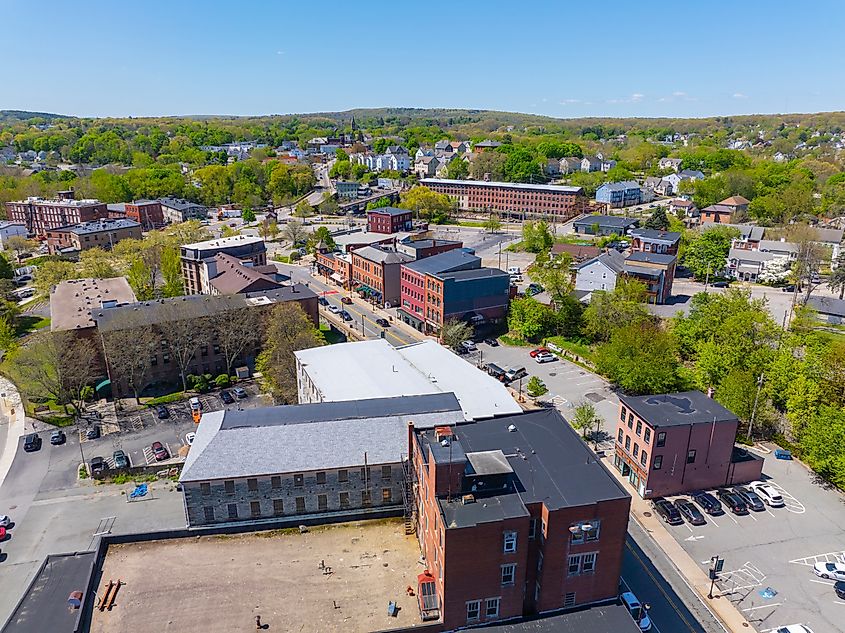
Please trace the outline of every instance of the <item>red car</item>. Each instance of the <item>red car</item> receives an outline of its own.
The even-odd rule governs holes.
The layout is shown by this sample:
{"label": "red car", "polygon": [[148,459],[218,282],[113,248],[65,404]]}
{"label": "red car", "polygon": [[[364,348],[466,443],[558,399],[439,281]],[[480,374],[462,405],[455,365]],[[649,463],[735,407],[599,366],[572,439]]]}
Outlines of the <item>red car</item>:
{"label": "red car", "polygon": [[544,347],[540,347],[533,350],[529,353],[530,357],[535,358],[538,354],[545,353],[550,353],[548,349]]}
{"label": "red car", "polygon": [[168,459],[170,456],[167,449],[163,446],[161,442],[156,441],[152,444],[151,449],[156,460],[157,461],[162,461]]}

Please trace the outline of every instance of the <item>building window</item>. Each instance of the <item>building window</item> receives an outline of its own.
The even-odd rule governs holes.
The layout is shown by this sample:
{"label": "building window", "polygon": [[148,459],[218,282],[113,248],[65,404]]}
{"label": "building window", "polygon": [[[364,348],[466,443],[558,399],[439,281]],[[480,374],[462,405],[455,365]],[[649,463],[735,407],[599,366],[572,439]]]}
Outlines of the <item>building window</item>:
{"label": "building window", "polygon": [[228,504],[227,508],[228,510],[228,515],[229,519],[238,519],[238,508],[237,504]]}
{"label": "building window", "polygon": [[234,494],[235,490],[235,484],[233,480],[225,480],[224,483],[224,489],[227,494]]}
{"label": "building window", "polygon": [[295,501],[296,507],[296,513],[304,513],[306,510],[306,503],[304,497],[296,497]]}
{"label": "building window", "polygon": [[647,453],[644,449],[641,454],[640,461],[642,466],[646,466],[647,460]]}
{"label": "building window", "polygon": [[370,478],[370,468],[369,466],[365,468],[363,466],[361,469],[361,479],[366,482],[368,482]]}
{"label": "building window", "polygon": [[467,622],[474,622],[479,620],[480,616],[480,600],[474,600],[466,602],[467,610]]}
{"label": "building window", "polygon": [[339,492],[339,503],[341,508],[348,508],[350,504],[349,501],[349,492]]}
{"label": "building window", "polygon": [[662,455],[658,455],[654,457],[653,466],[653,470],[660,470],[662,466]]}
{"label": "building window", "polygon": [[211,491],[211,487],[210,483],[206,482],[200,484],[201,493],[204,497],[210,495]]}
{"label": "building window", "polygon": [[294,486],[297,487],[303,487],[304,483],[304,476],[301,474],[298,474],[294,475]]}
{"label": "building window", "polygon": [[252,518],[257,518],[261,516],[261,509],[259,501],[250,501],[250,512]]}
{"label": "building window", "polygon": [[392,490],[389,488],[382,488],[382,504],[390,504],[392,501]]}
{"label": "building window", "polygon": [[272,476],[271,479],[271,488],[276,489],[280,489],[281,487],[281,477],[279,476]]}
{"label": "building window", "polygon": [[665,432],[659,432],[657,433],[656,442],[656,447],[663,447],[665,446],[666,434]]}
{"label": "building window", "polygon": [[325,484],[326,482],[326,473],[323,471],[321,471],[316,473],[316,483],[319,484]]}
{"label": "building window", "polygon": [[586,553],[582,555],[581,559],[581,570],[583,574],[592,573],[595,571],[597,554],[593,552],[594,553]]}
{"label": "building window", "polygon": [[633,453],[634,458],[637,458],[639,454],[639,446],[636,442],[635,444],[634,442]]}
{"label": "building window", "polygon": [[633,424],[633,413],[629,412],[628,417],[628,427],[629,429],[632,428]]}
{"label": "building window", "polygon": [[531,518],[529,524],[529,534],[528,536],[529,540],[533,540],[536,538],[537,518]]}
{"label": "building window", "polygon": [[568,576],[574,576],[579,574],[580,570],[580,562],[581,560],[580,555],[570,555],[568,558]]}
{"label": "building window", "polygon": [[620,419],[623,423],[625,420],[627,411],[625,407],[623,405],[621,408],[620,417]]}
{"label": "building window", "polygon": [[284,514],[284,504],[282,499],[273,499],[273,512],[275,516],[280,516]]}
{"label": "building window", "polygon": [[504,533],[504,540],[503,553],[512,553],[516,551],[517,547],[517,532],[513,531],[509,531]]}
{"label": "building window", "polygon": [[515,581],[515,573],[516,565],[512,563],[501,566],[501,585],[513,585]]}
{"label": "building window", "polygon": [[535,603],[540,601],[539,600],[541,591],[541,586],[539,582],[538,581],[535,585],[534,599]]}
{"label": "building window", "polygon": [[625,450],[628,451],[630,450],[631,440],[630,436],[626,436],[625,439]]}
{"label": "building window", "polygon": [[617,440],[620,443],[622,443],[623,439],[623,434],[624,436],[623,430],[621,427],[618,431]]}
{"label": "building window", "polygon": [[318,501],[318,510],[323,511],[327,510],[328,504],[327,499],[327,495],[323,494],[319,494],[317,497]]}
{"label": "building window", "polygon": [[338,470],[338,482],[348,482],[348,470],[344,469],[340,469],[342,470]]}
{"label": "building window", "polygon": [[542,571],[543,563],[543,554],[541,550],[540,552],[538,552],[537,572],[538,574]]}
{"label": "building window", "polygon": [[365,508],[371,505],[371,494],[369,490],[366,490],[362,491],[362,504]]}
{"label": "building window", "polygon": [[569,592],[565,594],[564,607],[570,607],[575,605],[576,601],[575,596],[576,598],[576,592]]}
{"label": "building window", "polygon": [[210,506],[204,506],[203,509],[204,518],[206,522],[213,522],[215,519],[214,512],[214,508]]}
{"label": "building window", "polygon": [[696,449],[692,449],[688,451],[687,460],[687,464],[691,464],[695,462],[696,456]]}
{"label": "building window", "polygon": [[386,465],[381,467],[381,477],[383,481],[387,481],[391,480],[392,476],[392,469],[390,465]]}
{"label": "building window", "polygon": [[636,424],[636,433],[639,437],[641,435],[642,427],[642,422],[638,420]]}
{"label": "building window", "polygon": [[644,441],[647,445],[650,441],[651,435],[651,429],[647,428],[646,428],[644,432]]}
{"label": "building window", "polygon": [[485,608],[485,618],[490,619],[499,618],[500,597],[496,597],[494,598],[487,598]]}
{"label": "building window", "polygon": [[258,490],[258,483],[257,479],[253,478],[248,478],[247,481],[248,491],[253,492],[257,492]]}

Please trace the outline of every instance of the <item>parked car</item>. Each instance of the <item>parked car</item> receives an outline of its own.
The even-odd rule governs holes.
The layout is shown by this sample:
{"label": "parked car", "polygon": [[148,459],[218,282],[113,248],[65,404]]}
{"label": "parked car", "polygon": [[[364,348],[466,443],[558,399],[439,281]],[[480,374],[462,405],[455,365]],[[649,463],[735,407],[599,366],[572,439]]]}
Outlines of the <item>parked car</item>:
{"label": "parked car", "polygon": [[475,342],[471,340],[464,340],[460,345],[463,350],[468,353],[477,351],[477,347]]}
{"label": "parked car", "polygon": [[185,437],[185,441],[187,445],[191,446],[195,438],[196,434],[193,432],[188,432]]}
{"label": "parked car", "polygon": [[189,403],[191,411],[201,411],[203,407],[201,402],[198,397],[194,396],[189,399]]}
{"label": "parked car", "polygon": [[536,283],[530,283],[526,290],[526,295],[533,296],[542,293],[544,289],[542,286]]}
{"label": "parked car", "polygon": [[724,514],[724,510],[719,500],[710,493],[702,491],[692,493],[691,498],[708,514],[712,516],[716,516]]}
{"label": "parked car", "polygon": [[783,498],[779,492],[772,486],[763,482],[756,482],[749,484],[749,488],[755,492],[763,501],[765,503],[771,507],[784,507],[785,503]]}
{"label": "parked car", "polygon": [[97,456],[92,458],[89,463],[90,465],[90,469],[92,474],[98,474],[103,472],[108,469],[107,463],[105,461],[103,457]]}
{"label": "parked car", "polygon": [[712,283],[711,282],[711,287],[718,288],[728,288],[731,282],[727,281],[717,281]]}
{"label": "parked car", "polygon": [[349,305],[353,303],[353,301],[350,297],[346,296],[341,297],[341,301],[344,305],[345,304]]}
{"label": "parked car", "polygon": [[162,443],[157,441],[151,445],[151,449],[156,461],[162,461],[170,457],[168,450],[164,447]]}
{"label": "parked car", "polygon": [[836,581],[845,581],[845,564],[841,563],[821,562],[817,562],[813,568],[814,574],[824,579],[832,579]]}
{"label": "parked car", "polygon": [[25,436],[24,447],[24,452],[33,452],[38,451],[41,447],[42,441],[40,437],[37,433],[32,433]]}
{"label": "parked car", "polygon": [[93,440],[99,438],[101,435],[101,429],[99,425],[92,425],[86,432],[86,438],[89,440]]}
{"label": "parked car", "polygon": [[548,349],[544,347],[540,347],[535,349],[534,349],[529,352],[529,356],[534,359],[538,354],[545,353],[549,353]]}
{"label": "parked car", "polygon": [[671,525],[681,525],[684,521],[678,509],[669,501],[661,497],[652,499],[652,506],[655,512],[667,523]]}
{"label": "parked car", "polygon": [[240,399],[244,399],[248,397],[248,392],[242,387],[237,387],[233,388],[233,392],[236,398]]}
{"label": "parked car", "polygon": [[337,314],[341,312],[341,309],[337,306],[333,304],[328,307],[328,311],[333,314]]}
{"label": "parked car", "polygon": [[391,327],[390,326],[390,324],[388,320],[383,318],[378,318],[374,321],[383,328]]}
{"label": "parked car", "polygon": [[700,510],[691,501],[684,499],[677,499],[674,503],[675,506],[684,519],[686,519],[690,524],[698,526],[706,524],[706,520]]}
{"label": "parked car", "polygon": [[156,414],[158,419],[166,419],[170,417],[169,411],[165,405],[161,404],[156,406]]}
{"label": "parked car", "polygon": [[804,625],[800,624],[793,624],[778,628],[770,633],[813,633],[813,631],[808,627]]}
{"label": "parked car", "polygon": [[9,516],[7,515],[0,515],[0,527],[8,528],[11,524],[11,520]]}
{"label": "parked car", "polygon": [[557,360],[556,356],[550,352],[543,352],[535,355],[535,361],[540,364]]}
{"label": "parked car", "polygon": [[510,367],[506,372],[504,377],[506,382],[512,382],[519,379],[527,376],[527,370],[523,367]]}
{"label": "parked car", "polygon": [[328,300],[323,296],[320,296],[318,299],[318,303],[321,305],[326,306],[330,305],[329,304]]}
{"label": "parked car", "polygon": [[733,492],[737,494],[746,504],[750,509],[756,512],[761,512],[765,510],[765,506],[761,498],[754,492],[748,488],[743,486],[737,486],[733,488]]}
{"label": "parked car", "polygon": [[739,495],[726,488],[722,488],[717,491],[718,499],[727,506],[734,515],[744,515],[748,514],[748,508],[746,504]]}
{"label": "parked car", "polygon": [[641,631],[645,632],[652,630],[652,624],[648,615],[649,605],[640,603],[636,596],[631,592],[623,592],[620,596],[621,601]]}
{"label": "parked car", "polygon": [[220,392],[220,397],[222,401],[226,404],[231,404],[235,402],[235,399],[229,391],[225,390]]}
{"label": "parked car", "polygon": [[50,441],[51,445],[60,445],[66,443],[66,436],[64,432],[59,429],[55,429],[51,434]]}
{"label": "parked car", "polygon": [[834,590],[837,596],[842,599],[845,599],[845,581],[837,581],[834,585]]}
{"label": "parked car", "polygon": [[122,450],[118,450],[113,452],[113,460],[115,469],[128,468],[130,467],[130,461],[126,453]]}
{"label": "parked car", "polygon": [[352,321],[352,316],[345,310],[340,311],[340,315],[344,321],[349,322],[347,321]]}
{"label": "parked car", "polygon": [[795,290],[795,286],[794,284],[790,284],[782,287],[781,290],[784,292],[794,292]]}
{"label": "parked car", "polygon": [[492,347],[496,347],[500,345],[497,339],[493,338],[485,338],[483,342],[488,345]]}

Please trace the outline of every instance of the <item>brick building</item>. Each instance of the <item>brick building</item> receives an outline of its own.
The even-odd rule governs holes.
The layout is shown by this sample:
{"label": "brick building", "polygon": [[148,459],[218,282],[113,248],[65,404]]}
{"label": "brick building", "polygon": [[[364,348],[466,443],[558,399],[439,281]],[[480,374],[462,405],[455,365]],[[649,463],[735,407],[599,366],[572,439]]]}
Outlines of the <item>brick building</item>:
{"label": "brick building", "polygon": [[761,477],[763,459],[735,446],[739,422],[737,416],[699,390],[679,393],[645,396],[632,396],[620,395],[619,417],[617,421],[614,466],[623,474],[642,497],[647,498],[678,494],[695,490],[744,483]]}
{"label": "brick building", "polygon": [[481,258],[463,251],[455,250],[421,260],[404,264],[401,271],[401,300],[399,316],[403,321],[426,333],[438,333],[446,321],[451,319],[466,320],[470,322],[494,322],[505,317],[509,301],[510,279],[508,274],[498,269],[481,267]]}
{"label": "brick building", "polygon": [[351,251],[351,288],[365,295],[378,304],[395,306],[399,304],[400,296],[400,277],[402,264],[411,261],[411,257],[403,253],[371,246],[366,246]]}
{"label": "brick building", "polygon": [[396,250],[411,256],[414,260],[419,260],[450,251],[463,248],[463,244],[461,241],[438,239],[419,239],[417,240],[407,239],[401,241],[396,244]]}
{"label": "brick building", "polygon": [[710,222],[720,224],[736,223],[741,222],[747,219],[747,212],[750,201],[741,196],[732,196],[701,210],[701,223]]}
{"label": "brick building", "polygon": [[664,304],[671,296],[677,261],[676,255],[634,250],[623,262],[622,272],[626,277],[639,281],[646,286],[647,303]]}
{"label": "brick building", "polygon": [[180,249],[181,267],[184,285],[186,294],[211,294],[211,290],[204,261],[213,258],[218,254],[223,253],[233,256],[241,260],[247,260],[256,266],[266,266],[266,245],[263,238],[239,235],[183,245]]}
{"label": "brick building", "polygon": [[165,223],[164,217],[161,204],[158,200],[140,200],[126,203],[124,209],[127,218],[135,221],[141,224],[143,230],[148,231],[153,229],[162,227]]}
{"label": "brick building", "polygon": [[30,197],[25,200],[6,203],[7,215],[10,220],[24,224],[28,233],[42,238],[47,230],[59,227],[83,223],[109,217],[108,208],[106,204],[94,199],[75,200],[73,190],[57,192],[57,199],[46,199],[38,197]]}
{"label": "brick building", "polygon": [[209,294],[217,295],[240,294],[280,289],[284,281],[289,281],[290,277],[280,274],[273,264],[254,266],[250,260],[243,260],[225,253],[219,253],[213,257],[203,260],[204,268],[202,278],[208,280]]}
{"label": "brick building", "polygon": [[418,592],[424,617],[440,618],[446,630],[616,599],[631,498],[556,410],[550,409],[479,422],[426,429],[409,428],[409,453],[415,499],[413,517],[426,568],[419,578]]}
{"label": "brick building", "polygon": [[419,183],[438,193],[445,194],[457,199],[459,208],[465,210],[488,212],[496,212],[510,216],[529,217],[552,217],[557,221],[567,220],[585,212],[588,203],[583,188],[570,186],[478,181],[470,181],[426,178]]}
{"label": "brick building", "polygon": [[127,238],[142,239],[141,225],[137,222],[127,219],[100,219],[79,224],[49,229],[44,233],[49,251],[52,255],[65,250],[81,251],[96,247],[111,250],[116,243]]}
{"label": "brick building", "polygon": [[247,520],[258,523],[296,516],[347,516],[357,518],[389,510],[401,515],[404,504],[405,474],[403,468],[407,460],[407,424],[410,420],[426,429],[438,424],[453,424],[464,419],[453,393],[360,400],[353,403],[321,403],[211,412],[203,415],[180,478],[182,484],[188,527]]}
{"label": "brick building", "polygon": [[409,210],[392,207],[383,207],[367,211],[367,231],[375,233],[392,234],[405,231],[410,231],[412,227],[413,212]]}
{"label": "brick building", "polygon": [[200,220],[205,220],[208,216],[208,208],[203,205],[182,199],[169,197],[165,197],[158,200],[160,204],[164,221],[170,223],[178,223],[193,219]]}

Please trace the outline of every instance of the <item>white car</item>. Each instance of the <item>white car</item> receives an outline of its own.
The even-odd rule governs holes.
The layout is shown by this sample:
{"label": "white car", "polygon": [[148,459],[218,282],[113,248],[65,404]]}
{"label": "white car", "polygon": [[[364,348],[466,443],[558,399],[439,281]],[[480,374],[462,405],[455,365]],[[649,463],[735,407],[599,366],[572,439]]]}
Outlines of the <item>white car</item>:
{"label": "white car", "polygon": [[328,306],[328,311],[334,314],[338,314],[342,310],[336,305],[333,304]]}
{"label": "white car", "polygon": [[820,562],[815,564],[813,570],[816,575],[824,579],[831,579],[839,581],[845,581],[845,564],[841,563]]}
{"label": "white car", "polygon": [[11,522],[10,516],[6,515],[0,515],[0,527],[8,527]]}
{"label": "white car", "polygon": [[535,361],[539,364],[550,362],[557,360],[557,357],[553,354],[549,352],[540,352],[535,357]]}
{"label": "white car", "polygon": [[470,340],[466,340],[461,343],[461,347],[467,352],[473,352],[477,351],[477,347],[474,341]]}
{"label": "white car", "polygon": [[784,507],[785,504],[783,498],[777,490],[770,485],[763,482],[755,482],[747,486],[752,490],[768,505],[771,507]]}
{"label": "white car", "polygon": [[808,627],[804,625],[800,624],[795,624],[782,627],[776,629],[773,633],[813,633],[813,631]]}
{"label": "white car", "polygon": [[193,442],[195,438],[195,434],[194,432],[190,432],[186,434],[185,438],[186,444],[190,446]]}

